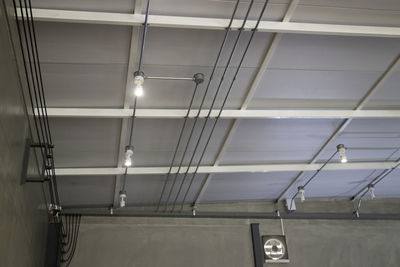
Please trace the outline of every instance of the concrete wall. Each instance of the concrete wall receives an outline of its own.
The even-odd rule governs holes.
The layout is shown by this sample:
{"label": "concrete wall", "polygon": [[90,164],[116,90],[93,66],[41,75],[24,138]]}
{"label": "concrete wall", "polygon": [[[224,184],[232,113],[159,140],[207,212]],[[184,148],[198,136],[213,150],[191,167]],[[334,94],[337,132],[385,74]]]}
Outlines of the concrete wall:
{"label": "concrete wall", "polygon": [[[6,11],[11,12],[10,1],[0,1],[0,267],[35,267],[44,265],[44,261],[47,227],[47,215],[42,185],[38,184],[29,184],[21,186],[20,181],[25,139],[29,134],[28,120],[22,95],[16,64],[16,59],[10,37],[15,31],[12,18],[7,15]],[[34,163],[30,169],[37,172],[37,167]]]}
{"label": "concrete wall", "polygon": [[[142,266],[151,266],[174,267],[179,266],[202,267],[235,267],[254,266],[253,259],[250,227],[250,223],[255,222],[260,223],[260,235],[271,234],[281,234],[280,220],[218,219],[182,218],[143,218],[99,217],[83,217],[75,256],[70,267],[94,266],[98,267],[115,266],[123,267]],[[284,224],[286,233],[291,263],[277,266],[315,267],[328,266],[350,266],[354,267],[379,266],[399,266],[400,260],[400,221],[314,220],[285,220]],[[264,266],[275,266],[270,264]]]}

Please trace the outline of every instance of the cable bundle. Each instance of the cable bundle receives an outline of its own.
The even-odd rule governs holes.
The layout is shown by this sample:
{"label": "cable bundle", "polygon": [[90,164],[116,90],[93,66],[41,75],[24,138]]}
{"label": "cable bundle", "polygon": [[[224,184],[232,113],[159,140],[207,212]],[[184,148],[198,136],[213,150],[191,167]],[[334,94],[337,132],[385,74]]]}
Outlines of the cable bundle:
{"label": "cable bundle", "polygon": [[[62,237],[60,241],[61,245],[61,263],[65,263],[65,267],[69,266],[75,253],[79,232],[81,217],[81,215],[77,214],[67,214],[60,217],[62,222],[61,226],[62,232]],[[62,217],[65,217],[64,221]]]}
{"label": "cable bundle", "polygon": [[30,107],[32,112],[35,131],[34,130],[32,138],[38,142],[32,146],[40,148],[40,153],[44,170],[45,180],[49,182],[49,188],[51,201],[50,210],[59,210],[60,204],[57,187],[53,154],[53,150],[54,146],[52,141],[47,112],[40,65],[34,24],[31,4],[31,0],[17,1],[13,0],[16,20],[19,38],[19,43],[21,51],[27,87],[29,94]]}

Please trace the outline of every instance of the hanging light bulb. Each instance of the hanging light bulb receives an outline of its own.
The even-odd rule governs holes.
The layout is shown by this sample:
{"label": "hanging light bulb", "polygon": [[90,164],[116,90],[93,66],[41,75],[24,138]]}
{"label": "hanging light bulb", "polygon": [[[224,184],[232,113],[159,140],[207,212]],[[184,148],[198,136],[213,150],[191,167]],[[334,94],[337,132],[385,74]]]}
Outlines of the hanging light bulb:
{"label": "hanging light bulb", "polygon": [[134,74],[134,82],[135,88],[134,92],[135,96],[139,97],[143,96],[144,92],[143,83],[144,85],[144,73],[141,71],[136,71]]}
{"label": "hanging light bulb", "polygon": [[342,163],[347,163],[348,161],[346,154],[346,149],[344,145],[343,144],[339,144],[337,147],[337,151],[339,154],[341,164]]}
{"label": "hanging light bulb", "polygon": [[374,192],[375,190],[375,188],[373,184],[369,184],[368,187],[368,189],[370,193],[371,200],[375,199],[375,197],[376,197]]}
{"label": "hanging light bulb", "polygon": [[126,146],[125,150],[125,154],[124,165],[125,167],[129,167],[133,164],[132,163],[133,147],[134,146]]}
{"label": "hanging light bulb", "polygon": [[301,202],[304,202],[305,200],[305,190],[303,186],[299,186],[298,189],[298,193],[300,194],[300,198]]}
{"label": "hanging light bulb", "polygon": [[119,194],[119,203],[121,208],[122,208],[126,206],[126,192],[124,191],[120,191]]}

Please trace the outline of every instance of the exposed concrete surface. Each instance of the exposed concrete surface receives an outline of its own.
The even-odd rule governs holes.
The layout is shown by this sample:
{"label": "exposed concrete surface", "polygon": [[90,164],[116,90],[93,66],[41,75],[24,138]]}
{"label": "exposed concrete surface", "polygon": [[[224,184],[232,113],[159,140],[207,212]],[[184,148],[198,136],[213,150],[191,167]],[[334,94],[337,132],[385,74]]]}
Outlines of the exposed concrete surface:
{"label": "exposed concrete surface", "polygon": [[13,23],[12,18],[7,22],[6,10],[11,11],[11,1],[5,0],[0,2],[0,149],[0,249],[0,267],[38,267],[44,265],[44,261],[47,227],[47,218],[42,184],[27,184],[21,187],[20,182],[25,140],[29,132],[28,122],[19,81],[15,58],[13,52],[8,23]]}
{"label": "exposed concrete surface", "polygon": [[[75,256],[70,267],[96,266],[100,267],[111,266],[127,267],[134,266],[157,266],[170,267],[174,266],[211,267],[254,266],[253,261],[250,227],[250,223],[260,223],[260,235],[281,234],[280,220],[218,219],[182,218],[143,218],[121,217],[83,217]],[[287,238],[290,260],[290,264],[265,264],[265,266],[294,266],[298,267],[343,266],[361,267],[376,266],[398,266],[400,262],[400,221],[367,221],[345,220],[284,220],[284,226]]]}

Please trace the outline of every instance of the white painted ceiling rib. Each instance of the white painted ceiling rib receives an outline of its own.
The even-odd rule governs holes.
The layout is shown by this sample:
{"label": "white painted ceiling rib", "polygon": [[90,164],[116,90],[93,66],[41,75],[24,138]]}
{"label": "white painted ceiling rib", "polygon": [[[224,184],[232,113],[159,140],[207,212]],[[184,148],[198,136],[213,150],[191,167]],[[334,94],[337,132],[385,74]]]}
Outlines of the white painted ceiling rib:
{"label": "white painted ceiling rib", "polygon": [[[350,164],[329,163],[311,184],[307,192],[312,197],[352,196],[367,186],[375,177],[368,176],[372,170],[392,169],[399,157],[400,137],[399,118],[400,114],[399,73],[400,22],[394,19],[400,12],[399,2],[384,1],[376,12],[380,22],[369,16],[363,14],[364,7],[358,7],[358,15],[347,16],[357,5],[358,1],[350,1],[351,8],[332,9],[331,5],[319,3],[318,12],[311,2],[294,0],[289,3],[272,3],[254,43],[218,125],[199,172],[188,198],[191,203],[251,199],[278,199],[291,195],[303,176],[310,177],[332,153],[339,142],[356,149],[348,149]],[[70,204],[117,204],[123,173],[122,158],[127,136],[128,120],[132,115],[131,102],[132,74],[135,68],[139,29],[145,18],[140,11],[141,1],[136,1],[135,5],[116,4],[114,8],[90,7],[58,8],[43,0],[39,0],[34,13],[39,27],[38,36],[44,68],[49,97],[49,116],[53,120],[57,139],[56,162],[60,167],[56,170],[65,191],[60,195]],[[198,6],[201,1],[186,1],[173,12],[164,3],[154,0],[154,13],[150,12],[148,46],[144,59],[145,72],[155,76],[189,76],[197,72],[209,73],[222,30],[228,24],[226,8],[213,10],[205,17],[200,5],[197,14],[184,5]],[[157,201],[177,136],[177,127],[187,111],[188,86],[174,82],[145,81],[148,94],[138,102],[134,134],[136,166],[128,169],[128,173],[133,176],[127,189],[137,192],[128,199],[132,203],[153,204]],[[398,172],[394,171],[377,186],[378,197],[400,197],[393,190],[398,184]],[[68,193],[80,187],[84,188],[88,181],[101,192],[93,201],[80,194],[70,198]],[[111,185],[104,180],[116,176],[111,201],[106,189]],[[185,161],[181,171],[191,173],[195,170]],[[246,30],[254,27],[256,14],[252,14],[252,21],[245,24]],[[124,88],[114,87],[108,80],[118,81]],[[63,29],[64,36],[59,37],[55,29]],[[199,111],[193,108],[189,117],[193,117]],[[116,104],[117,95],[123,99],[120,105]],[[107,76],[103,83],[92,82]],[[210,117],[215,117],[219,112],[215,108]],[[238,27],[242,21],[235,19],[234,26]],[[237,65],[239,58],[235,58],[232,65]],[[179,0],[169,0],[172,6]],[[203,118],[207,110],[199,112]],[[368,3],[371,13],[373,3]],[[134,7],[135,14],[128,14]]]}

